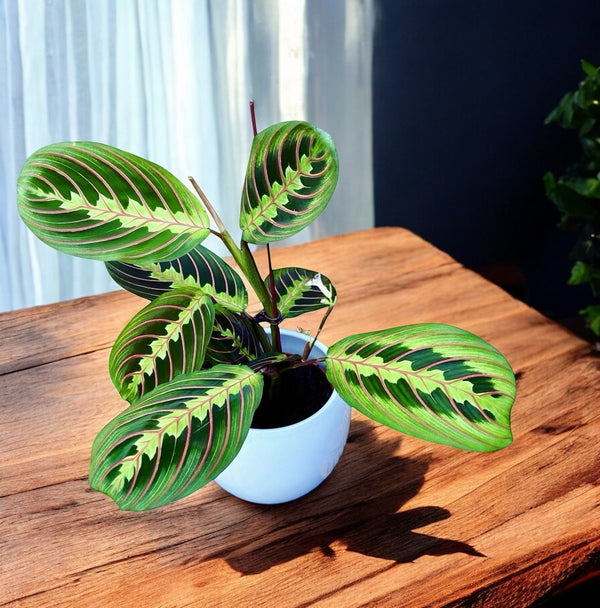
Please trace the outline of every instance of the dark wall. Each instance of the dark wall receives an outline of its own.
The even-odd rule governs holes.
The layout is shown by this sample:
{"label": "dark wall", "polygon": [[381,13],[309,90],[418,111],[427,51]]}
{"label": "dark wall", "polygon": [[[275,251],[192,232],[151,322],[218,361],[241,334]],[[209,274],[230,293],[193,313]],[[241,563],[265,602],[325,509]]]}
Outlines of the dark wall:
{"label": "dark wall", "polygon": [[493,264],[516,264],[526,274],[529,303],[554,317],[569,316],[587,303],[587,287],[566,287],[570,266],[568,255],[573,239],[556,228],[557,213],[544,193],[542,177],[549,169],[559,173],[580,154],[574,134],[543,123],[565,92],[574,89],[583,76],[580,66],[581,58],[600,65],[600,0],[519,0],[378,0],[373,73],[374,165],[376,225],[400,225],[411,229],[475,270]]}

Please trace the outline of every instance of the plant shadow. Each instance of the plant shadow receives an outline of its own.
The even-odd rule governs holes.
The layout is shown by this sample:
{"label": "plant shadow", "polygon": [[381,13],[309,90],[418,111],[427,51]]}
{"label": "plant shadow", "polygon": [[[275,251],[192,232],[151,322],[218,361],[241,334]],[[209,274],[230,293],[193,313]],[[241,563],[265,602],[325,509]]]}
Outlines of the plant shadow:
{"label": "plant shadow", "polygon": [[[266,506],[253,505],[231,498],[242,511],[241,518],[266,531],[261,539],[255,539],[217,556],[226,560],[233,569],[245,575],[257,574],[318,549],[326,557],[335,558],[335,550],[332,545],[344,544],[346,550],[399,563],[412,562],[424,555],[436,556],[457,553],[484,557],[469,544],[456,540],[440,538],[414,531],[427,525],[449,518],[451,514],[447,509],[434,506],[421,507],[401,511],[402,506],[419,492],[430,464],[429,456],[411,458],[396,456],[400,436],[392,441],[375,437],[377,428],[368,422],[354,420],[344,456],[330,477],[318,488],[305,497],[284,505]],[[339,495],[346,496],[344,506],[340,509]]]}

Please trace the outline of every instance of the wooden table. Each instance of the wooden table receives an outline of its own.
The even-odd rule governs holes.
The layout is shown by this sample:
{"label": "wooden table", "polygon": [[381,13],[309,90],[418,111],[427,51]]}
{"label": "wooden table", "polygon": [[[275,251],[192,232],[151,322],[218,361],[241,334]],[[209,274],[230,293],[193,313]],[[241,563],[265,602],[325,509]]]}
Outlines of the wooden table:
{"label": "wooden table", "polygon": [[297,265],[320,270],[332,279],[341,297],[322,337],[327,344],[350,333],[416,322],[440,321],[474,331],[500,348],[518,374],[518,396],[513,413],[515,442],[500,453],[474,454],[405,437],[355,414],[346,451],[331,477],[314,492],[291,504],[267,507],[248,504],[228,495],[213,483],[175,504],[144,513],[120,512],[108,497],[88,489],[87,472],[91,443],[98,430],[124,406],[108,378],[107,363],[111,342],[143,301],[122,291],[0,315],[1,458],[0,463],[0,606],[81,608],[288,607],[503,607],[527,606],[587,568],[597,566],[600,554],[600,369],[589,345],[404,229],[386,228],[346,235],[273,251],[275,266]]}

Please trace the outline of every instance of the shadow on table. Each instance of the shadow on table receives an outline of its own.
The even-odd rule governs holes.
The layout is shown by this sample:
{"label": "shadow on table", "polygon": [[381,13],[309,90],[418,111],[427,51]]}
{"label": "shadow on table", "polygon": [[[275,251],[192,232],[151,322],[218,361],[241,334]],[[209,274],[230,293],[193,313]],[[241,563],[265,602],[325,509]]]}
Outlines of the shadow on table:
{"label": "shadow on table", "polygon": [[[374,427],[368,422],[354,421],[344,457],[330,478],[308,496],[288,504],[267,507],[247,504],[240,501],[240,508],[255,510],[251,518],[262,518],[268,531],[259,546],[243,547],[219,556],[225,559],[232,568],[244,574],[256,574],[318,549],[327,557],[335,559],[334,543],[341,542],[347,550],[400,563],[414,561],[425,554],[434,556],[458,553],[484,557],[467,543],[414,532],[426,525],[449,518],[451,513],[442,507],[430,506],[399,511],[403,505],[417,494],[422,486],[430,461],[429,457],[409,458],[395,455],[401,439],[400,435],[392,442],[374,438]],[[339,508],[339,493],[347,494],[347,507]]]}

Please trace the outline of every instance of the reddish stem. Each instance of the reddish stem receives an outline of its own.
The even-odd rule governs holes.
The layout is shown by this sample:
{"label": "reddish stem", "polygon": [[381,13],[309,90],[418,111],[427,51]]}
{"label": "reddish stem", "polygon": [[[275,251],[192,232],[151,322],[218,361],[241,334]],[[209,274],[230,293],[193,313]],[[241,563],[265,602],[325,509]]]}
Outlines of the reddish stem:
{"label": "reddish stem", "polygon": [[[266,246],[267,250],[269,273],[270,292],[274,315],[275,319],[278,315],[274,277],[271,260],[271,254],[268,242]],[[281,342],[281,338],[278,325],[272,323],[271,328],[272,334],[275,339],[276,345],[278,351],[282,351]],[[252,99],[249,104],[250,106],[250,110],[253,133],[255,138],[257,134],[257,131],[255,109],[255,105]]]}
{"label": "reddish stem", "polygon": [[253,132],[253,135],[256,136],[257,134],[256,118],[255,113],[254,101],[252,99],[250,102],[250,109]]}

